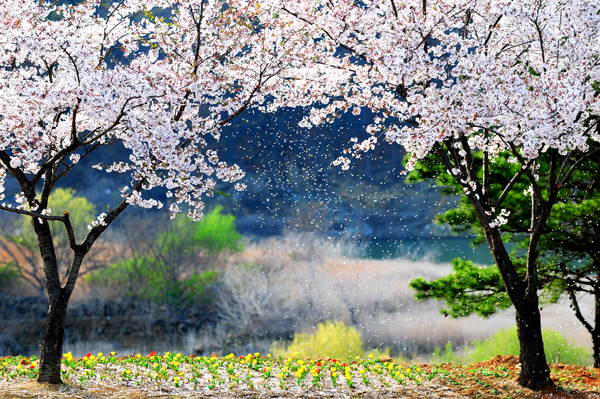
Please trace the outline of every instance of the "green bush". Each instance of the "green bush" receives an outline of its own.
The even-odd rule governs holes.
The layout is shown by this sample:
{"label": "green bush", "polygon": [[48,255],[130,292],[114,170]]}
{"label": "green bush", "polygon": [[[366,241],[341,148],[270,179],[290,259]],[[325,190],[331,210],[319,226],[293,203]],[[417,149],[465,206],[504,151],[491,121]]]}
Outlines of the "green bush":
{"label": "green bush", "polygon": [[210,266],[214,256],[227,251],[236,252],[243,250],[242,237],[237,231],[235,225],[235,216],[223,214],[220,206],[205,215],[201,221],[195,222],[183,215],[176,217],[167,230],[157,235],[152,244],[152,256],[141,256],[140,254],[93,273],[86,280],[89,284],[126,286],[130,296],[170,305],[186,305],[210,302],[210,298],[204,294],[206,287],[219,281],[219,274],[212,270],[198,271]]}
{"label": "green bush", "polygon": [[[516,327],[500,330],[491,337],[482,341],[476,340],[471,343],[470,347],[466,348],[466,353],[462,355],[455,353],[450,342],[443,350],[437,347],[432,358],[432,362],[439,363],[449,362],[460,363],[470,363],[484,361],[489,359],[496,355],[520,355],[520,349]],[[582,365],[591,365],[591,348],[582,347],[575,344],[557,331],[550,329],[544,329],[542,332],[546,357],[549,363],[559,363]]]}
{"label": "green bush", "polygon": [[236,230],[235,221],[235,216],[222,214],[222,207],[216,207],[210,212],[204,215],[202,220],[195,222],[184,215],[180,214],[173,220],[171,229],[160,234],[156,240],[156,246],[160,248],[166,247],[166,251],[192,252],[198,250],[205,250],[211,255],[219,254],[227,251],[234,252],[239,252],[243,250],[242,235]]}
{"label": "green bush", "polygon": [[128,295],[162,304],[173,305],[207,303],[211,300],[204,292],[209,285],[218,283],[220,273],[210,270],[199,273],[193,273],[187,277],[175,280],[169,275],[169,269],[161,262],[149,257],[139,257],[131,258],[95,272],[85,277],[86,282],[93,285],[116,285],[128,288]]}
{"label": "green bush", "polygon": [[[366,354],[362,347],[363,343],[361,333],[354,327],[345,325],[343,322],[335,322],[327,321],[318,325],[314,334],[309,334],[299,333],[295,334],[293,341],[285,348],[284,344],[280,342],[275,342],[270,351],[276,356],[281,356],[288,357],[294,354],[301,357],[328,357],[342,359],[353,359],[357,356],[364,357]],[[388,354],[389,350],[382,352],[375,350],[370,353],[377,357]]]}
{"label": "green bush", "polygon": [[7,263],[0,266],[0,291],[11,286],[17,281],[19,277],[19,273],[16,267],[11,263]]}

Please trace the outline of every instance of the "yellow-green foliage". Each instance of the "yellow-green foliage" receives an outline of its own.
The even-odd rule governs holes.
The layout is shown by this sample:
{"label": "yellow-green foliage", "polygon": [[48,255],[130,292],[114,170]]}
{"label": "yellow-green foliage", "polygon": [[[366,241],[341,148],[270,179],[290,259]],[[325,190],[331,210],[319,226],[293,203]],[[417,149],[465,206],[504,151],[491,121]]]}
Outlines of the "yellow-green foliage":
{"label": "yellow-green foliage", "polygon": [[[345,325],[343,322],[335,322],[327,321],[318,325],[313,334],[296,333],[294,337],[293,342],[286,347],[282,342],[275,342],[270,351],[276,356],[291,357],[289,356],[312,357],[327,357],[341,359],[353,359],[358,356],[363,357],[367,354],[362,347],[363,343],[361,333],[354,327]],[[382,352],[375,350],[371,354],[376,357],[388,354],[389,350]]]}

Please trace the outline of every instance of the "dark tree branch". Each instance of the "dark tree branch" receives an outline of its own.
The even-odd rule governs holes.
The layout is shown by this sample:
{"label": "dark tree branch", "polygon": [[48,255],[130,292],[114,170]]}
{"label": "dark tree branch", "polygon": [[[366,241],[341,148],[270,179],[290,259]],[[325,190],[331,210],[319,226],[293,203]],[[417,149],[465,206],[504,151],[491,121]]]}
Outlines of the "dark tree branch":
{"label": "dark tree branch", "polygon": [[[483,196],[486,203],[489,203],[489,155],[487,149],[483,151]],[[486,145],[488,145],[489,133],[487,129],[485,129],[484,134]]]}
{"label": "dark tree branch", "polygon": [[489,40],[490,40],[493,33],[493,29],[497,26],[500,21],[502,17],[502,15],[500,15],[496,20],[493,25],[490,26],[490,29],[488,35],[485,40],[483,46],[486,47],[487,47]]}
{"label": "dark tree branch", "polygon": [[532,190],[542,206],[547,202],[544,199],[540,189],[530,167],[527,167],[528,163],[526,163],[524,159],[518,151],[515,145],[511,142],[508,142],[511,149],[512,154],[518,159],[520,163],[522,168],[525,167],[525,173],[529,180],[532,186]]}
{"label": "dark tree branch", "polygon": [[590,325],[583,315],[579,306],[578,301],[571,285],[571,281],[567,281],[567,291],[569,295],[575,314],[577,318],[586,328],[590,333],[594,333],[594,327]]}
{"label": "dark tree branch", "polygon": [[530,160],[524,169],[522,166],[517,173],[512,178],[504,189],[494,206],[495,209],[498,209],[506,198],[520,177],[522,177],[525,172],[525,170],[530,168],[534,161],[535,160]]}
{"label": "dark tree branch", "polygon": [[398,14],[396,6],[394,2],[394,0],[390,0],[392,7],[394,15],[396,19],[398,18]]}
{"label": "dark tree branch", "polygon": [[585,161],[595,155],[599,153],[600,153],[600,147],[599,147],[584,155],[579,159],[572,165],[567,173],[560,183],[559,182],[560,186],[564,186],[567,183],[575,169]]}
{"label": "dark tree branch", "polygon": [[15,177],[23,190],[29,191],[30,182],[25,175],[21,170],[17,168],[13,168],[10,164],[12,158],[7,154],[5,150],[1,150],[0,153],[0,160],[4,165],[8,171],[11,176]]}

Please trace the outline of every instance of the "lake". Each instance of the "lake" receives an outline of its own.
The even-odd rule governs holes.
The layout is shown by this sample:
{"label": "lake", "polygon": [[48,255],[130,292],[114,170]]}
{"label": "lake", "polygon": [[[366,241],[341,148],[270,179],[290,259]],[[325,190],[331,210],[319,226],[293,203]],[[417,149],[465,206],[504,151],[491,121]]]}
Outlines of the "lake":
{"label": "lake", "polygon": [[480,265],[490,265],[494,263],[492,256],[486,244],[473,248],[470,237],[440,237],[438,238],[422,238],[390,240],[374,239],[364,244],[363,253],[363,258],[378,259],[396,259],[401,258],[415,260],[426,260],[437,263],[449,263],[455,258],[460,257],[466,260],[471,260]]}

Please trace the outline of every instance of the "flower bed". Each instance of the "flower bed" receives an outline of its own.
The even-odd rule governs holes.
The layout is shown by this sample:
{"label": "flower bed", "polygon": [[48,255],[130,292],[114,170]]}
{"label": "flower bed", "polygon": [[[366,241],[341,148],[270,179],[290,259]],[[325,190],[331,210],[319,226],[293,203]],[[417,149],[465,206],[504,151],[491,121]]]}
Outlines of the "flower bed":
{"label": "flower bed", "polygon": [[179,353],[121,356],[114,353],[90,355],[76,359],[69,353],[64,355],[62,369],[64,386],[42,385],[35,383],[39,365],[37,358],[12,357],[0,359],[0,391],[11,397],[66,397],[78,395],[89,397],[112,397],[116,396],[139,397],[325,397],[482,398],[600,398],[600,371],[583,367],[553,365],[553,377],[561,389],[557,391],[538,393],[520,387],[514,382],[519,370],[518,358],[510,356],[494,358],[488,362],[469,365],[436,365],[400,364],[387,357],[376,359],[371,358],[348,361],[326,358],[304,359],[294,356],[288,358],[261,356],[257,353],[236,357],[232,354],[222,357],[215,355],[208,357],[183,356]]}

